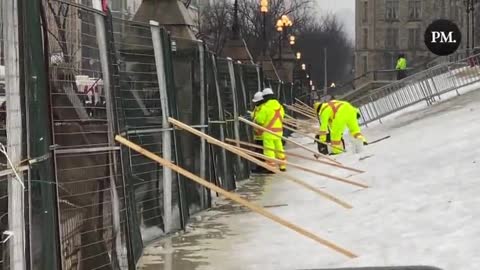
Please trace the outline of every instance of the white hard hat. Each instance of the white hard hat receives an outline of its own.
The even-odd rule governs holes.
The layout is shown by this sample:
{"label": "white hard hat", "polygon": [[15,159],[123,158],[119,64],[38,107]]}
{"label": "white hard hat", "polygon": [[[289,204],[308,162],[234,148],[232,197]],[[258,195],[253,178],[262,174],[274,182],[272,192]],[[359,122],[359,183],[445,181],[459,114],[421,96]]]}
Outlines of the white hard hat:
{"label": "white hard hat", "polygon": [[262,92],[263,96],[270,95],[274,95],[274,93],[272,89],[270,88],[265,88]]}
{"label": "white hard hat", "polygon": [[256,92],[254,96],[252,102],[255,102],[253,103],[259,102],[263,100],[263,93],[261,92]]}

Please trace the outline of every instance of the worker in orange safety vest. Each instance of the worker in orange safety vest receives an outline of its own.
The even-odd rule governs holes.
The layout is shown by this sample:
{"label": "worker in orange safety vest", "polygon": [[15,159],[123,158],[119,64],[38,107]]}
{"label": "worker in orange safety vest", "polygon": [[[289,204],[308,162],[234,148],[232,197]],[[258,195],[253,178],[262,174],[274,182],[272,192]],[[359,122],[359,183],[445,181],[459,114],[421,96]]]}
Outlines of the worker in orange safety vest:
{"label": "worker in orange safety vest", "polygon": [[[265,102],[263,98],[263,93],[260,91],[256,93],[255,94],[252,100],[253,105],[255,106],[252,112],[251,111],[250,119],[255,119],[257,114],[261,107]],[[256,145],[263,147],[263,131],[254,128],[253,130],[253,134],[254,140]],[[252,171],[252,173],[268,173],[269,171],[260,166],[255,166]],[[260,154],[263,154],[263,149],[261,149],[255,148],[254,151]]]}
{"label": "worker in orange safety vest", "polygon": [[342,141],[343,134],[346,128],[348,128],[351,135],[356,139],[360,140],[364,145],[368,144],[362,133],[358,123],[359,113],[358,109],[346,101],[333,100],[323,103],[318,102],[314,104],[315,111],[318,111],[318,116],[320,120],[320,141],[326,143],[328,134],[330,131],[330,135],[332,150],[332,154],[339,154],[344,151],[344,147]]}
{"label": "worker in orange safety vest", "polygon": [[[271,158],[275,158],[282,161],[286,160],[282,140],[279,136],[283,136],[283,120],[285,116],[284,108],[274,96],[273,90],[271,88],[267,88],[262,91],[264,103],[261,106],[255,116],[254,122],[271,131],[278,136],[276,136],[267,132],[263,132],[262,136],[264,151],[263,150],[264,155]],[[280,164],[278,168],[282,171],[286,171],[286,164]],[[266,161],[270,166],[275,167],[276,163],[272,161]]]}

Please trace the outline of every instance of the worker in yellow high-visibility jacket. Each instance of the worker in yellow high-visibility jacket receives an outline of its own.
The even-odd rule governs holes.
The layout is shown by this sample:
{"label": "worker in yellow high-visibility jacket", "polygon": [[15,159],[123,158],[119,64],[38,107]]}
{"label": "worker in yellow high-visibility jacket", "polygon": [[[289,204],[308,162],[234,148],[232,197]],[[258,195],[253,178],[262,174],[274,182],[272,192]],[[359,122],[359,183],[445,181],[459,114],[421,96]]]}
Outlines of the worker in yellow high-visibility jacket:
{"label": "worker in yellow high-visibility jacket", "polygon": [[330,136],[332,148],[332,154],[339,154],[343,152],[344,148],[342,141],[342,137],[345,129],[348,128],[350,133],[354,138],[362,141],[364,145],[368,145],[367,141],[361,132],[358,122],[358,118],[359,112],[357,108],[345,101],[331,100],[331,101],[323,103],[318,102],[314,104],[315,110],[319,111],[320,127],[320,142],[327,142],[327,136],[330,126]]}
{"label": "worker in yellow high-visibility jacket", "polygon": [[[255,107],[254,108],[250,115],[251,119],[255,119],[261,107],[264,104],[263,93],[260,91],[256,93],[255,94],[252,100],[252,101]],[[263,131],[258,129],[253,128],[253,134],[254,140],[256,145],[263,147]],[[256,165],[252,171],[254,173],[267,173],[270,171],[263,169],[265,168]],[[260,154],[263,154],[263,149],[261,149],[255,148],[254,151]]]}
{"label": "worker in yellow high-visibility jacket", "polygon": [[[268,88],[262,90],[264,102],[256,114],[254,121],[256,123],[278,135],[276,136],[267,132],[263,132],[262,136],[264,151],[263,150],[264,155],[271,158],[275,158],[279,160],[286,160],[282,140],[279,136],[284,136],[283,135],[283,120],[285,116],[284,108],[274,96],[272,89]],[[286,164],[280,164],[279,169],[282,171],[286,171]],[[275,167],[276,163],[272,161],[267,161],[267,163],[273,167]]]}

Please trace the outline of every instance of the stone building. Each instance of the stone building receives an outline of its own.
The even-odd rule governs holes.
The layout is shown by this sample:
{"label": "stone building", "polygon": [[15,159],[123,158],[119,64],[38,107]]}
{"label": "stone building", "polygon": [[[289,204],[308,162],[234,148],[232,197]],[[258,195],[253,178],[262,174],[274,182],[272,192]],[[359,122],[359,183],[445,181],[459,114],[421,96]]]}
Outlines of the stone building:
{"label": "stone building", "polygon": [[400,52],[405,54],[410,67],[422,64],[432,59],[434,55],[428,51],[424,43],[424,32],[430,23],[436,19],[444,18],[454,21],[462,30],[463,34],[462,47],[465,47],[465,30],[466,26],[465,11],[462,0],[356,0],[356,23],[355,70],[356,78],[370,71],[394,69],[397,57]]}

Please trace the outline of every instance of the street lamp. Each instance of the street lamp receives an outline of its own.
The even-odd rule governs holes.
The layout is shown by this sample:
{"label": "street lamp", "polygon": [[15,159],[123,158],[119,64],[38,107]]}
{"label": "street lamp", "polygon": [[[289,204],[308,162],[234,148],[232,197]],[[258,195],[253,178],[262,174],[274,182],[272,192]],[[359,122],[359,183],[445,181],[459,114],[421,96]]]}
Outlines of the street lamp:
{"label": "street lamp", "polygon": [[268,8],[269,4],[268,0],[261,0],[260,3],[260,10],[262,14],[263,18],[263,54],[265,57],[266,53],[267,46],[266,27],[266,13],[268,12]]}
{"label": "street lamp", "polygon": [[296,39],[296,37],[294,36],[290,36],[290,45],[295,45]]}
{"label": "street lamp", "polygon": [[301,54],[302,53],[298,52],[296,54],[296,59],[299,60],[301,59]]}
{"label": "street lamp", "polygon": [[306,68],[306,64],[302,64],[301,66],[302,70],[304,70],[305,72]]}
{"label": "street lamp", "polygon": [[[286,38],[288,27],[292,27],[293,25],[293,23],[288,16],[284,15],[282,15],[280,19],[277,20],[276,27],[280,35],[279,40],[279,58],[281,62],[282,60],[282,45],[283,37],[284,35],[286,40]],[[283,31],[283,36],[282,34]]]}

